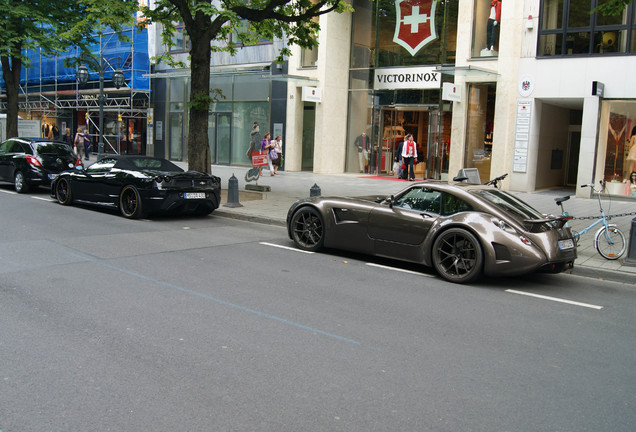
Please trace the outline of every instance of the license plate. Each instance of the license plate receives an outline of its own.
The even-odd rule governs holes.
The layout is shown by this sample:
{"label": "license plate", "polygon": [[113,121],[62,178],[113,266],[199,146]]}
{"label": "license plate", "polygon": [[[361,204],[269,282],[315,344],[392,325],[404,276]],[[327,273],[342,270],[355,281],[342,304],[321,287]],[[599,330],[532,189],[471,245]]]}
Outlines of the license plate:
{"label": "license plate", "polygon": [[57,178],[58,174],[49,174],[48,176],[50,180],[55,180],[53,179]]}
{"label": "license plate", "polygon": [[184,198],[187,199],[204,199],[206,198],[205,193],[198,192],[196,193],[184,193]]}
{"label": "license plate", "polygon": [[568,239],[564,240],[561,240],[558,242],[560,250],[565,250],[574,248],[574,243],[572,239]]}

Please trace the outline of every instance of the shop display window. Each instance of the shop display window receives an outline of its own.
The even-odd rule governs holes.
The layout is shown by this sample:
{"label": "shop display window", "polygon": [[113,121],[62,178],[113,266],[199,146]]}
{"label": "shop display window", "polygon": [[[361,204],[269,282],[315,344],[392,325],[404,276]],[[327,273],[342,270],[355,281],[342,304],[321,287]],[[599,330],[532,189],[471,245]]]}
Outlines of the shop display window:
{"label": "shop display window", "polygon": [[473,34],[472,57],[497,57],[499,48],[499,38],[502,1],[498,0],[475,0],[474,7],[474,21]]}
{"label": "shop display window", "polygon": [[622,13],[615,15],[606,15],[594,11],[597,6],[602,4],[607,0],[541,0],[540,25],[537,50],[538,56],[604,55],[634,52],[636,39],[635,10],[633,2],[626,6]]}
{"label": "shop display window", "polygon": [[636,181],[634,177],[636,172],[636,101],[604,101],[601,116],[601,125],[599,139],[599,153],[602,165],[602,178],[606,183],[606,191],[610,194],[636,197]]}
{"label": "shop display window", "polygon": [[485,84],[470,84],[468,94],[468,115],[466,137],[466,150],[464,164],[464,168],[477,168],[482,182],[490,179],[491,156],[492,152],[493,139],[494,114],[496,91],[496,85],[493,83]]}

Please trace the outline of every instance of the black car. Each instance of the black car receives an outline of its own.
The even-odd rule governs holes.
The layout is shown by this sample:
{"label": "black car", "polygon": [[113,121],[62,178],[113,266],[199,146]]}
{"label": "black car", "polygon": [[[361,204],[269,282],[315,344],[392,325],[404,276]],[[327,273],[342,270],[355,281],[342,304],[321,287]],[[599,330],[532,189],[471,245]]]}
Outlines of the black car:
{"label": "black car", "polygon": [[61,172],[73,168],[76,164],[81,163],[71,147],[67,144],[46,139],[34,138],[12,138],[0,143],[0,181],[13,183],[16,191],[20,193],[28,192],[31,187],[48,186],[55,177]]}
{"label": "black car", "polygon": [[107,155],[86,168],[81,167],[61,173],[51,185],[51,196],[64,205],[79,203],[98,205],[119,209],[122,215],[127,218],[140,218],[152,213],[191,213],[202,216],[207,215],[219,207],[221,183],[220,178],[209,174],[193,171],[185,171],[170,161],[161,158],[130,155]]}

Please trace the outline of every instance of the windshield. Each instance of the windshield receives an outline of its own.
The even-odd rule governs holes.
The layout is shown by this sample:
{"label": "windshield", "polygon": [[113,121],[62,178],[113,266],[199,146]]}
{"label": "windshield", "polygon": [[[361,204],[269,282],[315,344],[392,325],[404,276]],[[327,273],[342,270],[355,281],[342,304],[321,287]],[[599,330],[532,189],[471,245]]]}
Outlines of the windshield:
{"label": "windshield", "polygon": [[506,213],[515,217],[521,221],[526,220],[543,219],[543,215],[532,207],[512,195],[497,189],[490,189],[488,190],[477,190],[473,192],[495,205]]}
{"label": "windshield", "polygon": [[184,172],[181,168],[169,161],[164,159],[159,158],[143,157],[129,157],[124,159],[139,169],[147,169],[165,171],[180,172]]}
{"label": "windshield", "polygon": [[70,146],[60,143],[45,142],[41,143],[36,143],[36,152],[41,155],[69,156],[73,155],[72,154],[72,150]]}

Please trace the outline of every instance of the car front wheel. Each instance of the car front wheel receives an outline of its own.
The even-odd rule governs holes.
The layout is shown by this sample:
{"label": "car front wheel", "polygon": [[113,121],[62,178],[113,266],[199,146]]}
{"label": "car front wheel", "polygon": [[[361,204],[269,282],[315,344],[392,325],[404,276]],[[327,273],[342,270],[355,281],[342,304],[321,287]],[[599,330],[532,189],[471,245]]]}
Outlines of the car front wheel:
{"label": "car front wheel", "polygon": [[72,202],[72,197],[70,184],[69,180],[65,178],[60,178],[57,182],[55,186],[55,195],[58,202],[63,205],[70,205]]}
{"label": "car front wheel", "polygon": [[324,244],[324,225],[322,217],[318,211],[311,207],[303,207],[294,214],[291,220],[291,229],[292,237],[296,246],[303,250],[315,252],[321,250]]}
{"label": "car front wheel", "polygon": [[29,187],[25,179],[24,174],[20,171],[16,171],[14,177],[14,184],[15,190],[19,193],[24,193],[28,192],[29,188]]}
{"label": "car front wheel", "polygon": [[137,219],[143,217],[142,204],[139,192],[134,186],[128,185],[123,188],[120,194],[120,199],[119,201],[121,214],[125,217],[131,219]]}
{"label": "car front wheel", "polygon": [[466,230],[459,228],[452,228],[440,234],[434,242],[432,252],[432,259],[434,267],[441,277],[449,281],[457,283],[468,283],[474,281],[481,275],[483,266],[483,253],[479,242],[475,236]]}

